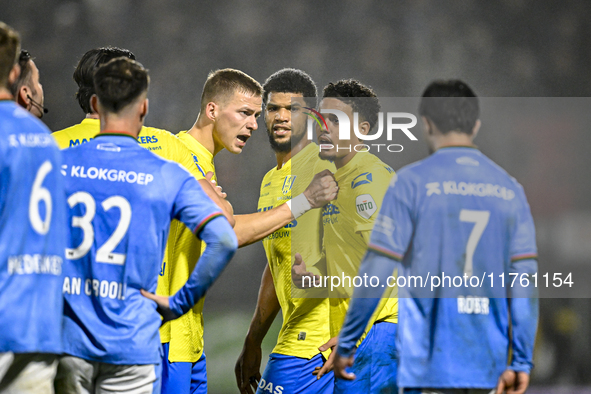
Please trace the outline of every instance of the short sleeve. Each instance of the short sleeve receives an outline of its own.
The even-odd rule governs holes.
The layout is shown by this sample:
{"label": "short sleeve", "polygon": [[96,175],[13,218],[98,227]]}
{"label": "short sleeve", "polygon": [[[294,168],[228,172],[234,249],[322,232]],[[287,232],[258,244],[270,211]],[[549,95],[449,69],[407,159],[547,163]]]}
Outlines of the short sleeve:
{"label": "short sleeve", "polygon": [[379,169],[378,171],[366,172],[359,175],[351,183],[351,189],[354,194],[355,212],[355,227],[354,229],[356,233],[369,232],[371,231],[383,201],[384,195],[388,187],[392,175],[384,169]]}
{"label": "short sleeve", "polygon": [[535,230],[534,224],[529,205],[522,187],[518,184],[518,190],[516,194],[517,202],[518,205],[516,210],[515,227],[510,244],[510,255],[512,261],[520,260],[524,259],[537,258],[537,252]]}
{"label": "short sleeve", "polygon": [[412,210],[413,194],[413,189],[411,181],[404,173],[398,176],[395,175],[390,182],[390,186],[385,194],[381,208],[375,221],[368,248],[377,253],[401,261],[409,245],[414,229]]}

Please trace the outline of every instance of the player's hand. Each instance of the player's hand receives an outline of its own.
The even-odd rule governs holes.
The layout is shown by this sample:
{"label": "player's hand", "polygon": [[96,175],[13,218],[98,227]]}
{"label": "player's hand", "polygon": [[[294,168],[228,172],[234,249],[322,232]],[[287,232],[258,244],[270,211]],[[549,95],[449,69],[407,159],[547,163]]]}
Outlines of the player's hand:
{"label": "player's hand", "polygon": [[525,372],[516,372],[512,370],[505,370],[499,378],[495,394],[524,394],[529,384],[529,374]]}
{"label": "player's hand", "polygon": [[300,288],[304,288],[304,277],[307,277],[311,279],[305,281],[307,285],[309,282],[311,288],[314,283],[319,283],[321,280],[320,276],[312,274],[312,273],[307,271],[306,265],[299,253],[295,253],[295,260],[291,270],[292,274],[292,280],[296,287]]}
{"label": "player's hand", "polygon": [[314,375],[319,379],[324,375],[329,372],[333,369],[333,365],[334,359],[336,354],[335,349],[338,339],[338,337],[332,337],[329,341],[318,348],[321,352],[325,352],[326,350],[331,349],[332,350],[327,360],[322,367],[316,367],[313,372],[313,376]]}
{"label": "player's hand", "polygon": [[235,365],[235,374],[238,387],[241,394],[253,394],[256,392],[258,384],[261,378],[260,372],[261,356],[261,347],[245,343],[242,351]]}
{"label": "player's hand", "polygon": [[227,193],[226,193],[222,191],[222,187],[217,184],[216,180],[212,179],[214,175],[214,173],[210,171],[205,176],[206,180],[210,182],[212,186],[216,193],[220,198],[225,199],[227,198]]}
{"label": "player's hand", "polygon": [[336,198],[338,193],[338,186],[333,174],[329,170],[325,170],[315,175],[312,181],[304,192],[304,194],[312,208],[320,208]]}
{"label": "player's hand", "polygon": [[333,362],[333,366],[335,378],[339,378],[345,380],[354,380],[356,377],[354,373],[347,372],[345,368],[353,366],[354,360],[354,356],[352,355],[348,357],[341,357],[336,351],[332,353],[336,355],[335,356]]}
{"label": "player's hand", "polygon": [[205,179],[201,179],[198,181],[204,191],[212,200],[223,212],[224,215],[232,227],[234,227],[235,223],[233,208],[229,201],[225,199],[225,197],[220,195],[221,187],[219,190],[211,181],[211,177],[213,173],[209,172],[205,176],[210,176]]}
{"label": "player's hand", "polygon": [[176,314],[170,310],[169,303],[169,298],[165,296],[158,295],[148,292],[141,288],[140,292],[143,296],[157,303],[157,309],[158,313],[162,316],[162,324],[175,319],[179,317]]}

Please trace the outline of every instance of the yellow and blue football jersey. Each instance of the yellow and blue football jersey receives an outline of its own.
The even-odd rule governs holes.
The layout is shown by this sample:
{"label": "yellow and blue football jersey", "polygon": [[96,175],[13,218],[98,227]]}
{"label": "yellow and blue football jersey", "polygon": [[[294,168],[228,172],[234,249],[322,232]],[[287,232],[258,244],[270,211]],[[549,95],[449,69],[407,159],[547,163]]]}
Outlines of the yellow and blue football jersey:
{"label": "yellow and blue football jersey", "polygon": [[[318,347],[330,340],[328,320],[328,300],[324,298],[301,298],[307,295],[303,290],[292,288],[291,269],[295,252],[300,253],[307,264],[320,260],[322,253],[321,213],[319,208],[308,212],[265,238],[263,243],[274,282],[277,297],[281,306],[283,318],[283,324],[273,353],[310,359],[319,353]],[[262,182],[258,206],[258,211],[266,211],[282,204],[304,191],[316,173],[322,170],[319,165],[323,164],[318,157],[318,146],[312,142],[280,168],[273,168],[265,176]]]}
{"label": "yellow and blue football jersey", "polygon": [[[366,152],[359,152],[344,166],[336,171],[335,178],[339,186],[339,192],[336,200],[324,207],[322,214],[322,221],[324,228],[324,246],[326,257],[327,272],[329,276],[348,277],[352,280],[357,275],[361,261],[367,249],[370,234],[382,200],[394,171],[374,155]],[[354,288],[347,281],[345,286],[340,287],[330,294],[330,325],[331,337],[337,336],[343,323]],[[397,298],[384,298],[374,317],[370,322],[370,326],[376,321],[397,322]],[[392,293],[387,293],[384,297],[392,297]]]}

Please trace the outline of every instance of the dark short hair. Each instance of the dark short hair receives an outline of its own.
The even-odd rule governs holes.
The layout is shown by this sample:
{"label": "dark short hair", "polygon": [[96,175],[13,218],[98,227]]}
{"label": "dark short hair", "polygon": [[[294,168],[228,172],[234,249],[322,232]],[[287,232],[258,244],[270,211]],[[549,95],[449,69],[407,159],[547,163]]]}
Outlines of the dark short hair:
{"label": "dark short hair", "polygon": [[[27,50],[21,49],[18,61],[21,71],[19,76],[16,81],[12,84],[11,88],[11,92],[15,97],[18,93],[18,90],[23,86],[27,85],[28,86],[30,82],[32,74],[31,57],[30,53]],[[30,86],[34,94],[36,93],[34,86]]]}
{"label": "dark short hair", "polygon": [[476,122],[479,117],[479,100],[471,88],[465,83],[460,80],[437,80],[428,85],[423,93],[419,108],[419,114],[427,118],[435,124],[441,133],[446,134],[452,131],[462,132],[471,135]]}
{"label": "dark short hair", "polygon": [[[354,111],[358,113],[362,119],[370,123],[370,129],[376,125],[381,107],[377,96],[371,87],[364,85],[358,81],[353,79],[348,79],[344,80],[340,80],[335,83],[329,83],[323,90],[323,98],[334,97],[350,105]],[[362,100],[355,100],[352,98],[365,98]]]}
{"label": "dark short hair", "polygon": [[210,72],[203,88],[201,99],[201,111],[203,111],[208,103],[214,101],[222,101],[230,97],[236,92],[241,92],[247,94],[251,94],[255,96],[262,96],[262,86],[254,79],[245,73],[235,69],[228,68]]}
{"label": "dark short hair", "polygon": [[113,113],[117,113],[133,102],[143,93],[147,91],[149,83],[149,78],[147,70],[139,63],[127,58],[121,57],[112,60],[98,68],[94,75],[94,88],[101,105],[108,111]]}
{"label": "dark short hair", "polygon": [[[316,106],[317,88],[314,82],[308,74],[300,70],[291,68],[284,68],[274,73],[268,77],[263,86],[263,103],[266,105],[270,93],[298,93],[309,100],[306,101],[307,105],[314,107]],[[313,101],[309,99],[313,97]]]}
{"label": "dark short hair", "polygon": [[135,55],[127,49],[118,48],[110,47],[102,47],[93,49],[85,53],[80,60],[74,72],[73,77],[78,86],[78,90],[76,96],[80,106],[86,114],[92,112],[90,105],[90,99],[95,92],[93,78],[94,74],[98,67],[118,57],[123,57],[135,60]]}
{"label": "dark short hair", "polygon": [[17,32],[9,26],[2,22],[0,22],[0,87],[10,88],[8,85],[8,78],[12,69],[17,61],[17,57],[20,51],[20,38]]}

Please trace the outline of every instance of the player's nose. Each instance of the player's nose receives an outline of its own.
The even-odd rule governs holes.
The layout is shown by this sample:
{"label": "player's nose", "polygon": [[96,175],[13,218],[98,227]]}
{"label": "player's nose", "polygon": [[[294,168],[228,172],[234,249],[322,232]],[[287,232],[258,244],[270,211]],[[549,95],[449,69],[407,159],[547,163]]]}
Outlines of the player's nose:
{"label": "player's nose", "polygon": [[287,121],[290,119],[291,112],[285,108],[280,108],[276,113],[276,117],[275,115],[276,120]]}

